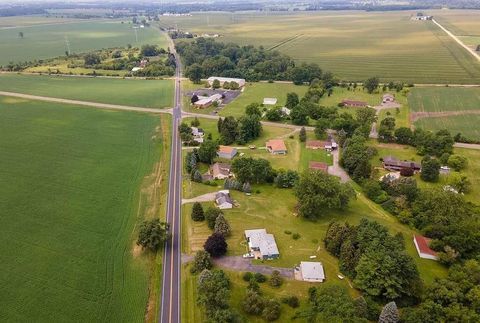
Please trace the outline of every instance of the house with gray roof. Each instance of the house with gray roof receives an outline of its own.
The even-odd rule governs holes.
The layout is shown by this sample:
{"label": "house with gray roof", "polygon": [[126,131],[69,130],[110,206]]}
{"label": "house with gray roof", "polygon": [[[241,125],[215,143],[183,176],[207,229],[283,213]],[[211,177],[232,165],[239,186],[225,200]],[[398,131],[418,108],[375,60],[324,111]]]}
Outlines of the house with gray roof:
{"label": "house with gray roof", "polygon": [[233,201],[230,196],[229,190],[222,190],[218,192],[217,192],[215,196],[215,205],[220,209],[229,209],[233,208]]}
{"label": "house with gray roof", "polygon": [[250,253],[254,255],[255,259],[276,259],[279,257],[279,253],[277,245],[273,234],[268,234],[265,229],[254,229],[250,230],[245,230],[245,235],[248,245]]}

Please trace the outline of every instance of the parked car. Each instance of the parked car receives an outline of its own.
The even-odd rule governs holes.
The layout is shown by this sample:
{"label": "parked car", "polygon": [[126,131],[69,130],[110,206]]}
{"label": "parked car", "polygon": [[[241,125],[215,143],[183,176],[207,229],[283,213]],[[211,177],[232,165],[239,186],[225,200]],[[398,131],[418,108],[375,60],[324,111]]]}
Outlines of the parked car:
{"label": "parked car", "polygon": [[254,255],[250,253],[247,253],[243,255],[243,258],[254,258]]}

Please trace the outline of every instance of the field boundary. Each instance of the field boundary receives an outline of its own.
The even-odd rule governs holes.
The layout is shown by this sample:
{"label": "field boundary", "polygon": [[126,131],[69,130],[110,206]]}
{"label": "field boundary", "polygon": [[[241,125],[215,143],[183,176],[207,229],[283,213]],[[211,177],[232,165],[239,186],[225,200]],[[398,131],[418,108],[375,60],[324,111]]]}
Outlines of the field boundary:
{"label": "field boundary", "polygon": [[299,38],[300,37],[304,35],[305,34],[298,34],[283,40],[267,49],[269,51],[276,49],[277,49],[282,46],[290,42],[292,42]]}
{"label": "field boundary", "polygon": [[447,117],[450,116],[471,115],[480,115],[480,110],[461,110],[457,111],[453,111],[431,112],[411,112],[410,115],[410,122],[412,123],[420,119],[425,118]]}
{"label": "field boundary", "polygon": [[480,56],[472,49],[466,45],[455,35],[447,29],[444,27],[434,19],[432,19],[433,23],[435,24],[441,29],[456,42],[461,46],[467,50],[470,54],[480,62]]}

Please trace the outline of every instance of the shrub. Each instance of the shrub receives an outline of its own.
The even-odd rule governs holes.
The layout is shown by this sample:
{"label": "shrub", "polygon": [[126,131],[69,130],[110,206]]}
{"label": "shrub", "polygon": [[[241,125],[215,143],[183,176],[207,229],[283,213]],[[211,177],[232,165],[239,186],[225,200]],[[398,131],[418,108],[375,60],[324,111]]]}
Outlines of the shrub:
{"label": "shrub", "polygon": [[281,299],[282,303],[287,304],[291,307],[294,308],[296,308],[300,306],[298,297],[294,296],[286,296]]}
{"label": "shrub", "polygon": [[285,230],[284,233],[288,235],[292,234],[292,232],[288,230]]}
{"label": "shrub", "polygon": [[267,281],[267,277],[261,273],[258,273],[258,272],[254,274],[254,277],[255,281],[259,283],[263,283]]}
{"label": "shrub", "polygon": [[283,279],[280,275],[280,273],[278,270],[274,270],[272,273],[272,274],[269,281],[270,286],[275,287],[275,288],[280,287],[283,283]]}
{"label": "shrub", "polygon": [[404,168],[400,170],[400,175],[406,177],[410,177],[414,175],[414,170],[411,168]]}
{"label": "shrub", "polygon": [[227,246],[228,246],[223,235],[218,233],[213,233],[211,236],[210,235],[204,245],[204,250],[209,253],[212,257],[219,257],[225,255],[227,251]]}
{"label": "shrub", "polygon": [[294,233],[292,236],[292,238],[295,240],[297,240],[302,236],[298,233]]}
{"label": "shrub", "polygon": [[254,279],[254,276],[252,272],[245,272],[242,277],[243,280],[247,282],[249,282],[253,277]]}
{"label": "shrub", "polygon": [[204,212],[202,205],[198,202],[195,202],[192,209],[191,217],[193,221],[202,221],[205,219]]}

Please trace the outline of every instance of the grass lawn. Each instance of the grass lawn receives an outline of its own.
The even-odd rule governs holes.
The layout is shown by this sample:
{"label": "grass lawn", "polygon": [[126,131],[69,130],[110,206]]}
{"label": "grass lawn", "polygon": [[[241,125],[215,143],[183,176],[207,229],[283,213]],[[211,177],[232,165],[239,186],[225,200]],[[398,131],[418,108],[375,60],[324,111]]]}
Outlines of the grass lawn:
{"label": "grass lawn", "polygon": [[[301,99],[308,89],[308,86],[299,86],[288,83],[274,83],[254,82],[252,83],[247,83],[242,93],[235,99],[224,107],[219,113],[220,116],[232,116],[239,117],[244,115],[246,106],[252,103],[258,103],[262,104],[264,98],[269,97],[277,98],[278,100],[276,106],[284,106],[286,102],[287,93],[294,92],[298,94]],[[184,107],[186,111],[198,113],[211,114],[215,109],[213,106],[205,109],[195,109],[190,103],[190,97],[184,97]],[[196,85],[189,81],[185,81],[183,87],[184,92],[192,91],[201,88],[203,85]]]}
{"label": "grass lawn", "polygon": [[0,316],[5,321],[26,321],[34,318],[38,321],[114,321],[143,322],[145,318],[149,289],[150,273],[153,256],[140,252],[134,243],[139,222],[145,217],[158,216],[162,205],[155,197],[165,180],[157,177],[162,168],[158,163],[162,159],[162,134],[166,132],[158,116],[125,112],[100,111],[50,103],[0,98],[0,148],[2,155],[0,162],[0,232],[2,273],[0,277]]}
{"label": "grass lawn", "polygon": [[221,13],[196,13],[188,17],[163,17],[161,25],[165,27],[173,26],[196,33],[221,33],[219,41],[263,46],[267,49],[278,50],[291,56],[299,62],[316,62],[325,70],[331,71],[341,79],[349,81],[361,81],[372,76],[379,76],[382,80],[421,83],[480,83],[480,67],[474,58],[431,21],[412,21],[411,17],[417,11],[374,12],[354,11],[325,11],[317,12],[288,13],[284,12],[254,13],[250,12],[229,14]]}
{"label": "grass lawn", "polygon": [[126,79],[96,78],[36,75],[0,74],[0,90],[23,93],[42,96],[48,96],[69,99],[134,106],[154,108],[163,108],[173,106],[173,87],[174,85],[172,80],[148,80]]}
{"label": "grass lawn", "polygon": [[422,118],[418,120],[414,123],[415,126],[426,130],[436,131],[444,129],[448,129],[452,135],[459,133],[470,139],[476,140],[480,140],[480,130],[479,126],[480,122],[480,114],[472,115],[465,114],[461,115],[438,117],[434,117]]}
{"label": "grass lawn", "polygon": [[[140,29],[136,29],[138,40],[136,40],[135,31],[129,23],[122,23],[118,20],[88,20],[84,21],[65,24],[48,24],[32,26],[25,28],[0,29],[0,65],[5,65],[12,61],[17,62],[35,60],[49,58],[64,55],[67,49],[66,44],[67,39],[71,52],[79,53],[95,49],[126,46],[130,44],[134,46],[140,46],[147,43],[152,44],[156,44],[165,48],[167,47],[167,38],[154,27]],[[20,31],[24,33],[24,37],[20,39],[19,34]]]}
{"label": "grass lawn", "polygon": [[408,102],[412,112],[439,112],[465,110],[480,110],[480,88],[462,88],[444,87],[426,88],[412,88],[408,96]]}

